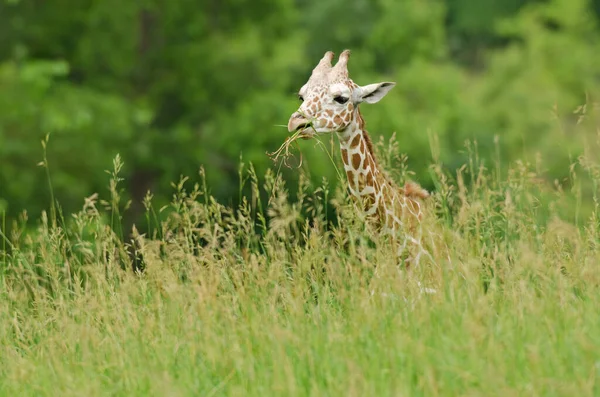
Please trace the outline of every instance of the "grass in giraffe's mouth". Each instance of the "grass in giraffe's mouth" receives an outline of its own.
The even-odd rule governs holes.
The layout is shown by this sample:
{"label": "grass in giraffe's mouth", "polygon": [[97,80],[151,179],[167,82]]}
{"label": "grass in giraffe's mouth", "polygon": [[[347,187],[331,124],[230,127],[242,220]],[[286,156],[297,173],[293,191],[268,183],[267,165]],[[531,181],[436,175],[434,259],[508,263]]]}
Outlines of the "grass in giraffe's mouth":
{"label": "grass in giraffe's mouth", "polygon": [[[289,159],[295,157],[290,150],[290,146],[295,143],[297,149],[299,149],[296,142],[299,139],[309,139],[315,136],[316,132],[313,127],[310,126],[305,128],[297,130],[290,136],[288,136],[281,146],[275,151],[271,153],[267,152],[268,156],[275,162],[280,159],[278,158],[283,158],[283,163],[287,168],[292,168],[289,163]],[[300,168],[302,164],[302,154],[299,150],[299,160],[298,164],[296,168]]]}
{"label": "grass in giraffe's mouth", "polygon": [[306,128],[299,130],[299,138],[304,139],[309,139],[317,135],[316,131],[311,127],[306,127]]}

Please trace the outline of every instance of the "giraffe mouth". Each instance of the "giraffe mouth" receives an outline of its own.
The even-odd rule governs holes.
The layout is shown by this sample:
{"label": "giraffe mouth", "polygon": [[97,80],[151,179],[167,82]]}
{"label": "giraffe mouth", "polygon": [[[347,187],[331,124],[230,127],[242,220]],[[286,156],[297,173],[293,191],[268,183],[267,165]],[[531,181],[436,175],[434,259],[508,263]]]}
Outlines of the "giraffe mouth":
{"label": "giraffe mouth", "polygon": [[308,139],[313,138],[316,134],[315,130],[310,126],[306,126],[306,127],[298,129],[299,132],[298,135],[301,139]]}
{"label": "giraffe mouth", "polygon": [[296,127],[295,132],[299,138],[304,139],[309,139],[315,136],[316,132],[312,124],[308,123],[302,123]]}

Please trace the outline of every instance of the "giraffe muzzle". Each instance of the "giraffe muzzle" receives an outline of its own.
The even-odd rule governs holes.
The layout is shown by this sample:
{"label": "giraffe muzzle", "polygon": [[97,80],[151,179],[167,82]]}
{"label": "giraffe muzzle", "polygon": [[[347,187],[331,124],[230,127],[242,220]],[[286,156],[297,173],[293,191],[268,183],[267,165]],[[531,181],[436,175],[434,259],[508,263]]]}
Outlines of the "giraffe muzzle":
{"label": "giraffe muzzle", "polygon": [[303,116],[299,112],[295,112],[290,118],[288,124],[288,132],[300,132],[299,136],[304,139],[308,139],[315,135],[310,122]]}

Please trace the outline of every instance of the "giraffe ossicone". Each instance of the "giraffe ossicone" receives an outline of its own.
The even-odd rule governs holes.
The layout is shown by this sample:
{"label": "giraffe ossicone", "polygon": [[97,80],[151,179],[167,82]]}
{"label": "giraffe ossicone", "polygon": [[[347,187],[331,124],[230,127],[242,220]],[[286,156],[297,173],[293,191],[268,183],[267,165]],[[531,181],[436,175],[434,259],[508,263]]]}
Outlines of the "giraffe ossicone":
{"label": "giraffe ossicone", "polygon": [[335,132],[339,137],[341,153],[350,193],[358,200],[362,213],[382,231],[389,234],[399,242],[400,250],[408,249],[412,262],[418,262],[422,253],[426,252],[421,243],[422,200],[429,196],[428,192],[415,183],[407,183],[400,189],[385,175],[376,160],[372,144],[359,109],[361,103],[373,104],[379,102],[396,84],[392,82],[383,82],[360,86],[353,82],[349,77],[347,66],[351,51],[345,50],[340,55],[336,65],[331,65],[335,54],[328,50],[313,70],[308,82],[303,85],[298,94],[302,103],[297,111],[292,114],[288,123],[288,132],[297,132],[303,139],[309,139],[317,135]]}

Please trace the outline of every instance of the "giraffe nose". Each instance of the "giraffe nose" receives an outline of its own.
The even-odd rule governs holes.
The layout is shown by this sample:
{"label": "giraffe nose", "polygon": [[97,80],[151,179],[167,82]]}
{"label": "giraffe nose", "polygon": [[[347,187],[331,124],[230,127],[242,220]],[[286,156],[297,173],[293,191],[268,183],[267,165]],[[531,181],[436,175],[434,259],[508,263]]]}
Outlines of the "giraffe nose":
{"label": "giraffe nose", "polygon": [[309,126],[310,124],[308,120],[298,112],[294,112],[296,113],[293,113],[289,120],[288,125],[288,131],[290,132],[294,132]]}

